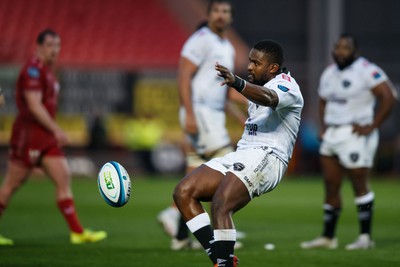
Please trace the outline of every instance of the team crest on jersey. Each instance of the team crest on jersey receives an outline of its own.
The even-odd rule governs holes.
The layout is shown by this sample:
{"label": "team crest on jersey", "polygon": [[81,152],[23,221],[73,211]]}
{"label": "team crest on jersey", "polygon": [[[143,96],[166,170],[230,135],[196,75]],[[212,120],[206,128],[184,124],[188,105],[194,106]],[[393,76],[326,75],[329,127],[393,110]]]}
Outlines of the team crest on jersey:
{"label": "team crest on jersey", "polygon": [[236,162],[238,163],[234,163],[233,166],[234,170],[237,171],[242,171],[245,167],[246,166],[242,163]]}
{"label": "team crest on jersey", "polygon": [[350,156],[351,161],[352,159],[352,162],[357,162],[359,158],[359,154],[355,152],[356,153],[351,153]]}
{"label": "team crest on jersey", "polygon": [[347,80],[343,80],[342,83],[343,87],[347,89],[349,86],[350,88],[351,82]]}

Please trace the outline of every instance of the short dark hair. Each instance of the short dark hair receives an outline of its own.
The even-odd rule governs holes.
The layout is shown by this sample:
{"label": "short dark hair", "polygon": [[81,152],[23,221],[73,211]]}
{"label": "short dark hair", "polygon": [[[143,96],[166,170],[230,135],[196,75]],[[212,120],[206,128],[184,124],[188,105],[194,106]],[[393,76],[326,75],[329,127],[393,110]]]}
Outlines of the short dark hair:
{"label": "short dark hair", "polygon": [[271,63],[277,63],[281,68],[284,61],[283,49],[281,45],[277,42],[269,39],[265,39],[265,40],[260,41],[253,46],[253,50],[254,49],[258,50],[266,54],[268,54],[268,56],[271,61]]}
{"label": "short dark hair", "polygon": [[42,45],[44,42],[47,35],[49,35],[53,37],[55,37],[59,36],[55,31],[49,28],[45,29],[38,34],[36,41],[37,44]]}
{"label": "short dark hair", "polygon": [[226,3],[230,5],[231,9],[232,16],[233,14],[233,6],[231,1],[229,0],[209,0],[208,6],[207,9],[207,14],[209,14],[214,3]]}
{"label": "short dark hair", "polygon": [[355,52],[356,50],[357,52],[359,48],[359,44],[357,38],[353,35],[349,33],[342,33],[339,37],[339,39],[345,38],[350,39],[352,40]]}

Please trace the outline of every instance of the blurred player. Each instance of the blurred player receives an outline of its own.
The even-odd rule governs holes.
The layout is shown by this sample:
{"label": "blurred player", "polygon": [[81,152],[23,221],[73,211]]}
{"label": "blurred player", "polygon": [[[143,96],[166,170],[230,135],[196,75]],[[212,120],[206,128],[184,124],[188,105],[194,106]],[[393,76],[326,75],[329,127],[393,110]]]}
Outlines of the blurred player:
{"label": "blurred player", "polygon": [[[76,244],[100,241],[108,235],[103,231],[94,232],[84,229],[79,222],[75,208],[70,185],[71,177],[67,162],[61,147],[68,143],[67,135],[58,125],[55,120],[58,94],[60,89],[59,84],[53,72],[53,68],[60,52],[61,40],[57,33],[49,29],[40,32],[37,38],[37,48],[36,53],[23,67],[18,78],[16,89],[16,102],[18,109],[18,113],[13,125],[10,144],[9,159],[5,176],[0,191],[0,215],[3,214],[11,198],[16,191],[26,180],[34,167],[40,166],[53,181],[56,188],[56,198],[57,204],[69,227],[71,243]],[[12,245],[13,241],[0,235],[0,245]]]}
{"label": "blurred player", "polygon": [[[208,19],[187,41],[182,49],[178,73],[178,82],[181,106],[180,113],[180,121],[188,140],[185,145],[187,173],[214,157],[221,156],[233,150],[228,132],[225,125],[225,109],[235,117],[244,125],[246,118],[228,98],[247,104],[247,100],[230,87],[220,85],[221,81],[216,74],[214,68],[215,62],[219,62],[231,69],[234,65],[235,51],[229,40],[225,38],[225,34],[232,21],[232,7],[228,0],[214,0],[209,2],[208,11]],[[158,219],[167,233],[172,236],[171,249],[179,250],[190,246],[189,232],[176,207],[172,206],[160,212]],[[237,246],[242,245],[238,242]]]}
{"label": "blurred player", "polygon": [[[238,144],[237,150],[220,157],[212,159],[199,167],[185,177],[176,187],[174,193],[174,200],[190,230],[199,241],[215,266],[233,267],[237,264],[234,254],[234,246],[237,237],[232,215],[247,205],[252,199],[272,190],[278,185],[286,169],[293,150],[300,123],[301,112],[303,107],[303,98],[299,87],[294,78],[282,68],[283,60],[283,50],[279,44],[271,40],[264,40],[255,44],[249,55],[248,73],[249,83],[235,75],[223,65],[216,64],[215,68],[226,84],[234,88],[249,100],[248,117],[242,137]],[[211,201],[211,219],[200,202]]]}
{"label": "blurred player", "polygon": [[[334,47],[332,55],[335,63],[327,67],[321,76],[319,88],[321,132],[322,143],[320,149],[320,156],[325,182],[325,201],[323,206],[324,216],[324,228],[321,236],[313,240],[301,243],[301,247],[305,249],[318,248],[336,249],[339,243],[335,237],[335,230],[342,206],[340,192],[343,177],[348,173],[354,191],[360,227],[360,234],[354,243],[346,245],[346,250],[367,249],[375,247],[371,237],[371,226],[375,196],[368,183],[369,172],[373,164],[374,157],[378,144],[378,128],[389,115],[395,101],[395,97],[388,78],[382,69],[359,55],[357,42],[353,36],[344,34],[339,38]],[[378,105],[375,111],[376,101]]]}
{"label": "blurred player", "polygon": [[1,86],[0,87],[0,109],[5,103],[5,99],[3,90]]}

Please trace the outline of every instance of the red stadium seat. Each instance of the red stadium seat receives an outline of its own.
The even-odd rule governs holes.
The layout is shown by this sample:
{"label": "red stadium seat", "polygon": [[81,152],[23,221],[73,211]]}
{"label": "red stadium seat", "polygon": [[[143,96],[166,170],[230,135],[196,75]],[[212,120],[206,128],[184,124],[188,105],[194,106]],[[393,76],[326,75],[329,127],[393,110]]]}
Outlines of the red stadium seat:
{"label": "red stadium seat", "polygon": [[66,67],[108,67],[135,69],[152,68],[176,68],[179,56],[179,52],[188,34],[161,3],[156,0],[137,1],[123,0],[116,1],[110,0],[0,0],[0,62],[4,64],[21,63],[34,52],[34,41],[38,32],[49,27],[60,33],[62,40],[62,51],[59,64]]}

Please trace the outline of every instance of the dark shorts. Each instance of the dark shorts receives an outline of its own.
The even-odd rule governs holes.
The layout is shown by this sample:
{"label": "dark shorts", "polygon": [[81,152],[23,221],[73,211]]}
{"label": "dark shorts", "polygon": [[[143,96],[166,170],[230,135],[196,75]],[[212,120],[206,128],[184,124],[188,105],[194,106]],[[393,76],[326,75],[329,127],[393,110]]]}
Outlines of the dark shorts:
{"label": "dark shorts", "polygon": [[16,121],[13,126],[11,137],[9,154],[10,160],[18,161],[28,168],[32,167],[39,166],[43,157],[46,156],[64,156],[64,152],[58,145],[54,135],[35,123],[22,123]]}

